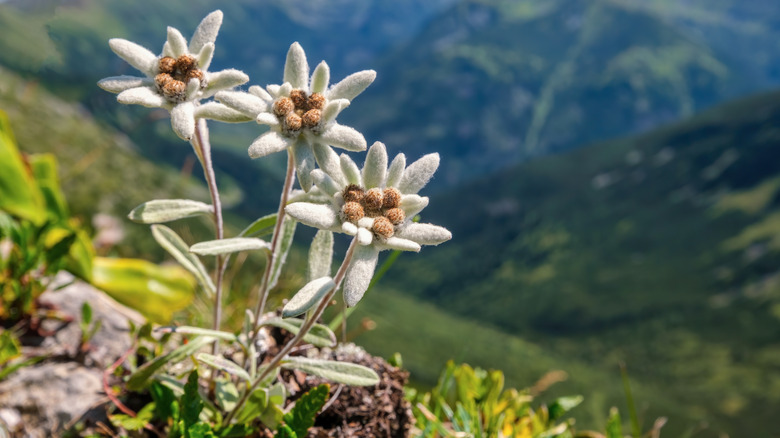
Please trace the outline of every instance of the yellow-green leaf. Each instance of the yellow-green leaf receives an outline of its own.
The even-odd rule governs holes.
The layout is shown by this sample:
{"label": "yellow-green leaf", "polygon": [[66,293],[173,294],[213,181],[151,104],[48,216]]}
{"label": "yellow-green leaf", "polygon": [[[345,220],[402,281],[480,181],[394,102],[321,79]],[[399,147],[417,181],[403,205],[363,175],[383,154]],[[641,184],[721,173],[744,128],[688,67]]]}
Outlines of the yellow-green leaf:
{"label": "yellow-green leaf", "polygon": [[25,164],[19,151],[12,133],[8,119],[4,112],[0,111],[0,209],[18,217],[26,219],[41,225],[45,219],[44,205],[41,193],[31,173]]}

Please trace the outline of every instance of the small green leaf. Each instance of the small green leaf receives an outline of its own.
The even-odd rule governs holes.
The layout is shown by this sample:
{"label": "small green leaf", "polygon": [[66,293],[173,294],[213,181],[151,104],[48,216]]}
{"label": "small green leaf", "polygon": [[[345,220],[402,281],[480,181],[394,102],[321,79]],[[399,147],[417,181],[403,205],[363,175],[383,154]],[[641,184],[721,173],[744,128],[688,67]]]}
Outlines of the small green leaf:
{"label": "small green leaf", "polygon": [[288,426],[283,424],[278,427],[276,434],[275,433],[274,438],[297,438],[297,437],[296,433]]}
{"label": "small green leaf", "polygon": [[181,419],[188,430],[190,425],[192,425],[198,422],[199,415],[203,408],[203,402],[198,392],[198,375],[197,370],[194,370],[188,375],[187,382],[184,386],[184,393],[181,398],[180,402],[181,410]]}
{"label": "small green leaf", "polygon": [[268,249],[270,245],[262,239],[254,238],[249,238],[237,237],[234,238],[215,240],[198,243],[190,247],[190,252],[204,256],[211,256],[231,253],[243,251],[248,251]]}
{"label": "small green leaf", "polygon": [[4,112],[0,112],[0,209],[18,217],[27,219],[38,225],[42,224],[45,220],[44,200],[38,186],[33,177],[26,167],[18,148],[10,128],[8,118]]}
{"label": "small green leaf", "polygon": [[242,438],[253,435],[251,434],[256,431],[256,428],[250,425],[240,424],[235,424],[223,428],[218,431],[218,436],[221,438]]}
{"label": "small green leaf", "polygon": [[0,334],[0,366],[21,355],[21,346],[19,340],[9,330],[3,330]]}
{"label": "small green leaf", "polygon": [[29,156],[28,160],[31,170],[41,192],[48,215],[52,219],[56,221],[67,221],[69,214],[66,201],[61,189],[58,174],[56,157],[51,154],[37,154]]}
{"label": "small green leaf", "polygon": [[149,389],[155,404],[155,417],[161,420],[174,419],[174,413],[178,411],[178,406],[173,405],[178,403],[172,390],[160,382],[153,382]]}
{"label": "small green leaf", "polygon": [[179,262],[182,266],[193,274],[198,280],[206,292],[212,297],[215,292],[216,288],[205,267],[197,256],[189,252],[189,247],[173,230],[163,225],[152,225],[152,233],[155,240]]}
{"label": "small green leaf", "polygon": [[276,222],[277,214],[273,213],[262,217],[256,220],[239,234],[240,237],[260,237],[272,234]]}
{"label": "small green leaf", "polygon": [[270,280],[268,286],[269,289],[273,288],[276,284],[281,273],[282,267],[292,246],[293,239],[297,225],[297,221],[288,216],[285,216],[277,246],[274,250],[276,256],[273,261]]}
{"label": "small green leaf", "polygon": [[313,240],[309,252],[307,275],[307,281],[311,282],[312,280],[323,277],[329,277],[331,274],[331,269],[333,253],[333,232],[326,230],[319,230]]}
{"label": "small green leaf", "polygon": [[144,388],[148,380],[162,367],[169,362],[174,362],[193,354],[203,347],[214,341],[216,339],[204,336],[196,338],[164,355],[156,358],[140,367],[130,375],[127,381],[127,388],[132,391],[139,391]]}
{"label": "small green leaf", "polygon": [[199,422],[189,426],[185,435],[186,438],[217,438],[217,435],[214,434],[209,424],[204,422]]}
{"label": "small green leaf", "polygon": [[237,416],[237,422],[246,424],[258,419],[270,429],[276,429],[282,422],[284,413],[281,411],[280,407],[286,399],[283,385],[275,385],[271,388],[258,388],[252,393],[242,409]]}
{"label": "small green leaf", "polygon": [[155,329],[155,332],[160,333],[174,333],[198,336],[207,336],[230,341],[237,341],[237,337],[235,334],[228,332],[202,328],[189,326],[165,326]]}
{"label": "small green leaf", "polygon": [[202,362],[210,366],[226,372],[232,375],[234,375],[246,381],[252,381],[247,371],[234,362],[226,359],[226,358],[205,353],[201,353],[196,356],[197,360]]}
{"label": "small green leaf", "polygon": [[138,412],[136,417],[132,417],[124,414],[113,415],[109,417],[111,421],[115,426],[124,428],[129,431],[138,431],[143,429],[149,422],[154,417],[155,405],[153,402],[148,404]]}
{"label": "small green leaf", "polygon": [[375,371],[364,366],[352,363],[299,357],[288,357],[282,361],[282,368],[295,369],[330,380],[331,381],[356,386],[372,386],[379,383],[379,378]]}
{"label": "small green leaf", "polygon": [[82,319],[83,327],[88,327],[92,320],[92,309],[88,302],[85,301],[82,305],[81,311],[82,315]]}
{"label": "small green leaf", "polygon": [[322,277],[311,281],[300,289],[288,302],[283,308],[282,315],[284,318],[293,317],[305,313],[318,304],[326,294],[334,288],[335,284],[330,277]]}
{"label": "small green leaf", "polygon": [[606,438],[623,438],[622,427],[622,423],[618,409],[615,407],[611,407],[610,414],[606,426]]}
{"label": "small green leaf", "polygon": [[215,392],[217,404],[226,412],[232,411],[235,407],[239,398],[238,390],[235,384],[229,380],[225,379],[217,379],[215,387]]}
{"label": "small green leaf", "polygon": [[[337,341],[335,334],[325,325],[315,323],[309,332],[304,336],[303,340],[317,347],[331,347],[335,345]],[[304,321],[297,318],[285,318],[273,317],[263,321],[263,325],[270,325],[284,329],[294,334],[298,333]]]}
{"label": "small green leaf", "polygon": [[179,199],[171,200],[155,200],[144,203],[135,208],[128,214],[128,218],[135,222],[145,224],[155,224],[168,222],[184,218],[213,213],[213,206],[198,201]]}
{"label": "small green leaf", "polygon": [[285,422],[295,433],[297,436],[305,437],[308,431],[314,424],[317,414],[327,401],[329,397],[330,386],[327,384],[322,384],[310,390],[304,394],[297,400],[293,409],[283,417]]}
{"label": "small green leaf", "polygon": [[550,421],[554,421],[561,417],[566,413],[583,402],[583,397],[579,395],[576,396],[571,396],[561,397],[553,401],[548,407]]}

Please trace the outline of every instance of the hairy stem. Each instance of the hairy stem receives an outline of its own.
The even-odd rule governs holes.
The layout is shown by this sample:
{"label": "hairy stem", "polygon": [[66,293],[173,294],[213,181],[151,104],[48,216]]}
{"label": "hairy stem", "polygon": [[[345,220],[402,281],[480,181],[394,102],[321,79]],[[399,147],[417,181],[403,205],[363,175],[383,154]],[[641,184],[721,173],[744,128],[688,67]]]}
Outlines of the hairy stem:
{"label": "hairy stem", "polygon": [[264,369],[262,373],[257,377],[247,389],[239,400],[234,409],[226,418],[225,424],[229,424],[232,419],[248,399],[257,386],[273,371],[278,367],[283,359],[300,343],[316,322],[328,306],[338,290],[346,274],[346,272],[351,262],[355,247],[357,246],[357,239],[353,238],[342,263],[334,278],[334,285],[331,289],[321,301],[314,312],[310,312],[307,318],[297,334],[280,351]]}
{"label": "hairy stem", "polygon": [[[195,133],[192,143],[201,162],[211,198],[214,212],[213,216],[215,228],[216,238],[220,240],[224,238],[224,227],[221,202],[212,161],[211,148],[207,125],[205,119],[198,119],[196,122]],[[216,257],[215,284],[216,289],[215,294],[214,312],[212,328],[218,331],[221,327],[222,307],[223,278],[227,265],[228,257],[220,255]],[[218,341],[213,344],[213,353],[216,354],[218,347]]]}

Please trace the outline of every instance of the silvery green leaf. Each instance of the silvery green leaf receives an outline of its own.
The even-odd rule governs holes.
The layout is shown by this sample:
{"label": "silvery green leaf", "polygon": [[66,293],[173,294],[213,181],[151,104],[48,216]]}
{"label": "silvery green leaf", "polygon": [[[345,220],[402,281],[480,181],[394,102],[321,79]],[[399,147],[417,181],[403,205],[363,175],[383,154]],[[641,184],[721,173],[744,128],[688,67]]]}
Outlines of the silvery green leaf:
{"label": "silvery green leaf", "polygon": [[249,87],[248,92],[260,98],[265,102],[269,102],[273,101],[273,98],[266,90],[259,86],[255,85]]}
{"label": "silvery green leaf", "polygon": [[300,140],[296,141],[291,149],[295,162],[296,175],[299,183],[302,189],[307,192],[311,189],[312,182],[310,174],[315,166],[315,159],[312,148],[307,142]]}
{"label": "silvery green leaf", "polygon": [[367,147],[366,141],[362,134],[353,128],[335,123],[330,123],[319,136],[316,142],[337,147],[350,151],[364,151]]}
{"label": "silvery green leaf", "polygon": [[346,108],[350,105],[350,101],[346,99],[336,99],[334,100],[330,100],[323,109],[322,118],[325,121],[322,123],[327,123],[335,119],[342,110]]}
{"label": "silvery green leaf", "polygon": [[188,54],[187,41],[178,30],[174,28],[169,26],[167,29],[167,41],[169,45],[174,58],[177,58],[183,55]]}
{"label": "silvery green leaf", "polygon": [[195,99],[197,94],[200,92],[200,80],[196,78],[192,78],[187,82],[186,95],[186,100],[191,101]]}
{"label": "silvery green leaf", "polygon": [[258,137],[250,146],[248,151],[250,158],[258,158],[277,152],[284,150],[293,143],[292,141],[278,132],[273,130],[265,133]]}
{"label": "silvery green leaf", "polygon": [[382,242],[382,247],[389,249],[404,251],[419,252],[421,248],[420,244],[411,240],[394,236],[389,238]]}
{"label": "silvery green leaf", "polygon": [[102,89],[113,93],[119,93],[133,88],[142,87],[148,87],[154,84],[151,79],[124,75],[122,76],[111,77],[102,79],[96,84]]}
{"label": "silvery green leaf", "polygon": [[212,256],[244,251],[251,251],[265,249],[269,249],[269,244],[263,240],[255,238],[236,237],[234,238],[220,239],[197,243],[190,247],[190,252],[200,255],[210,255]]}
{"label": "silvery green leaf", "polygon": [[311,281],[318,278],[331,276],[331,269],[333,254],[333,245],[334,243],[333,232],[328,230],[319,230],[316,234],[309,249],[309,253],[307,275],[307,280]]}
{"label": "silvery green leaf", "polygon": [[215,42],[223,20],[223,14],[221,10],[216,10],[205,16],[196,29],[189,43],[189,53],[198,53],[207,44]]}
{"label": "silvery green leaf", "polygon": [[402,153],[398,153],[391,163],[387,173],[387,178],[385,183],[385,187],[396,187],[400,182],[403,175],[406,163],[405,155]]}
{"label": "silvery green leaf", "polygon": [[398,237],[411,240],[423,245],[437,245],[451,239],[452,235],[450,231],[443,227],[431,224],[423,223],[410,223],[396,233]]}
{"label": "silvery green leaf", "polygon": [[152,234],[156,241],[178,261],[181,265],[195,276],[203,288],[209,295],[213,295],[216,289],[213,282],[208,274],[206,269],[197,256],[189,252],[189,247],[173,230],[163,225],[152,225]]}
{"label": "silvery green leaf", "polygon": [[327,174],[321,169],[314,169],[311,173],[312,180],[314,184],[330,196],[333,196],[337,193],[341,191],[341,187]]}
{"label": "silvery green leaf", "polygon": [[173,57],[175,56],[168,41],[166,41],[163,46],[162,55],[164,57]]}
{"label": "silvery green leaf", "polygon": [[263,125],[267,125],[270,127],[275,127],[280,125],[279,119],[275,115],[271,113],[266,112],[262,112],[256,115],[255,121],[259,124]]}
{"label": "silvery green leaf", "polygon": [[194,217],[194,216],[213,213],[213,206],[198,201],[181,199],[171,199],[169,200],[155,200],[149,201],[138,206],[129,213],[128,218],[133,221],[139,223],[148,224],[163,223],[184,218]]}
{"label": "silvery green leaf", "polygon": [[237,339],[236,335],[229,332],[207,329],[189,326],[166,326],[155,329],[155,332],[162,333],[174,333],[198,336],[207,336],[213,338],[231,341],[236,341]]}
{"label": "silvery green leaf", "polygon": [[281,230],[281,234],[278,239],[277,246],[274,250],[275,257],[273,258],[273,262],[271,270],[271,275],[269,281],[268,288],[271,289],[275,286],[281,273],[282,268],[286,261],[286,259],[291,248],[297,223],[296,221],[288,217],[284,217]]}
{"label": "silvery green leaf", "polygon": [[194,135],[195,127],[195,120],[194,113],[195,107],[192,102],[183,102],[173,107],[171,111],[171,122],[174,132],[181,138],[188,141],[191,140]]}
{"label": "silvery green leaf", "polygon": [[357,235],[356,236],[359,244],[364,246],[369,245],[373,242],[374,238],[373,233],[368,229],[370,228],[359,227],[357,231]]}
{"label": "silvery green leaf", "polygon": [[220,102],[244,114],[253,118],[262,113],[266,110],[268,106],[266,102],[260,98],[252,94],[235,91],[221,91],[216,94],[215,99]]}
{"label": "silvery green leaf", "polygon": [[232,381],[225,379],[218,379],[215,383],[215,394],[217,403],[222,410],[226,412],[230,412],[236,407],[239,396],[238,390],[236,386]]}
{"label": "silvery green leaf", "polygon": [[244,229],[239,235],[241,237],[260,237],[272,234],[276,221],[277,215],[276,213],[272,213],[256,220]]}
{"label": "silvery green leaf", "polygon": [[293,89],[292,85],[288,82],[284,82],[281,86],[279,90],[279,94],[282,96],[290,96],[291,92]]}
{"label": "silvery green leaf", "polygon": [[400,192],[406,194],[416,194],[429,182],[439,165],[440,159],[438,153],[433,153],[422,157],[410,165],[405,169],[404,174],[398,186]]}
{"label": "silvery green leaf", "polygon": [[291,84],[294,89],[302,89],[307,91],[309,68],[304,51],[298,42],[294,42],[288,51],[284,69],[283,81]]}
{"label": "silvery green leaf", "polygon": [[252,380],[251,379],[247,371],[245,370],[237,364],[221,356],[216,356],[205,353],[199,353],[196,357],[197,360],[217,369],[221,370],[227,373],[238,377],[248,382]]}
{"label": "silvery green leaf", "polygon": [[243,113],[217,102],[207,102],[196,107],[195,112],[195,117],[209,119],[229,123],[240,123],[253,121],[255,117],[249,117]]}
{"label": "silvery green leaf", "polygon": [[405,215],[408,219],[412,219],[415,216],[427,206],[429,202],[429,197],[422,197],[418,195],[403,195],[399,207],[404,211]]}
{"label": "silvery green leaf", "polygon": [[198,53],[197,57],[198,67],[203,71],[207,71],[212,61],[215,49],[214,43],[208,43],[198,52],[192,52],[194,53]]}
{"label": "silvery green leaf", "polygon": [[364,366],[352,363],[300,357],[293,356],[285,358],[282,362],[283,368],[300,370],[308,374],[324,378],[333,382],[346,384],[356,386],[372,386],[379,383],[379,378],[375,371]]}
{"label": "silvery green leaf", "polygon": [[278,98],[280,95],[281,90],[281,86],[276,84],[270,84],[266,86],[266,89],[270,96],[274,99]]}
{"label": "silvery green leaf", "polygon": [[[337,341],[334,333],[326,326],[315,323],[309,332],[303,338],[304,341],[318,347],[331,347],[335,345]],[[296,334],[299,332],[304,320],[296,318],[284,318],[274,317],[263,321],[263,325],[270,325],[284,329],[291,333]]]}
{"label": "silvery green leaf", "polygon": [[161,95],[152,86],[142,86],[144,87],[131,88],[119,93],[117,97],[117,102],[124,104],[138,104],[146,107],[157,108],[168,108],[170,105],[165,98]]}
{"label": "silvery green leaf", "polygon": [[249,309],[245,309],[244,325],[243,328],[244,328],[243,333],[248,333],[253,329],[255,321],[254,316],[251,310]]}
{"label": "silvery green leaf", "polygon": [[250,78],[244,72],[234,69],[228,69],[213,73],[207,73],[208,82],[205,89],[203,91],[203,97],[209,97],[215,94],[219,91],[229,89],[247,82]]}
{"label": "silvery green leaf", "polygon": [[346,185],[346,180],[341,169],[341,164],[339,156],[328,146],[320,144],[314,144],[313,147],[315,158],[320,168],[334,180],[338,184]]}
{"label": "silvery green leaf", "polygon": [[330,75],[330,71],[329,67],[325,61],[322,61],[315,69],[312,75],[311,84],[311,93],[323,93],[327,89],[329,82]]}
{"label": "silvery green leaf", "polygon": [[331,230],[339,228],[340,224],[337,216],[333,209],[328,205],[320,204],[316,204],[305,202],[296,202],[286,206],[285,210],[288,215],[298,221],[306,225],[320,229]]}
{"label": "silvery green leaf", "polygon": [[361,93],[373,82],[376,77],[376,72],[373,70],[366,70],[352,74],[330,88],[327,98],[332,99],[339,99],[343,98],[351,100]]}
{"label": "silvery green leaf", "polygon": [[293,317],[304,313],[308,311],[318,304],[323,297],[336,286],[331,277],[322,277],[311,281],[299,290],[288,302],[284,307],[281,314],[285,318]]}
{"label": "silvery green leaf", "polygon": [[361,173],[355,162],[349,156],[345,154],[341,154],[340,159],[341,169],[346,179],[350,184],[354,184],[362,186],[362,180]]}
{"label": "silvery green leaf", "polygon": [[379,187],[384,184],[386,175],[388,158],[385,146],[383,143],[377,141],[372,146],[367,153],[362,171],[362,179],[366,189]]}
{"label": "silvery green leaf", "polygon": [[353,236],[357,235],[358,229],[356,225],[351,223],[352,222],[345,222],[343,223],[342,224],[342,231],[346,234]]}
{"label": "silvery green leaf", "polygon": [[359,246],[355,248],[352,261],[348,267],[344,281],[343,293],[345,303],[350,307],[356,305],[362,298],[368,288],[374,273],[378,259],[378,249],[373,246]]}
{"label": "silvery green leaf", "polygon": [[157,66],[158,60],[157,56],[147,49],[137,44],[127,40],[118,38],[109,39],[109,45],[112,51],[135,68],[148,76],[154,76],[157,72]]}
{"label": "silvery green leaf", "polygon": [[204,336],[192,340],[187,343],[180,346],[166,354],[157,357],[135,370],[129,377],[126,383],[128,389],[134,391],[138,391],[144,388],[149,379],[162,367],[169,362],[176,362],[186,357],[195,353],[205,346],[215,341],[216,339]]}

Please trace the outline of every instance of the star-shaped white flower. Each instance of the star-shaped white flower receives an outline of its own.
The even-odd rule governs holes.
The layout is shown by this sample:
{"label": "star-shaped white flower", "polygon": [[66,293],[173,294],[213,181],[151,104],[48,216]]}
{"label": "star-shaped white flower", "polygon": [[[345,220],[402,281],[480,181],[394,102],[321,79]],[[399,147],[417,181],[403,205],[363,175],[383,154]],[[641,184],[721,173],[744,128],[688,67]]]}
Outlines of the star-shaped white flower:
{"label": "star-shaped white flower", "polygon": [[330,196],[327,203],[295,202],[286,206],[286,213],[300,222],[313,227],[356,236],[359,245],[355,250],[344,280],[344,299],[348,306],[353,306],[359,302],[368,287],[376,267],[379,252],[388,249],[419,252],[421,245],[436,245],[451,239],[451,233],[441,226],[416,223],[411,220],[428,204],[428,198],[416,195],[432,177],[439,165],[439,154],[431,154],[424,156],[407,167],[404,154],[397,155],[388,168],[388,158],[385,145],[377,141],[368,151],[363,169],[359,170],[354,161],[344,153],[339,157],[331,149],[320,162],[320,168],[310,172],[316,188]]}
{"label": "star-shaped white flower", "polygon": [[338,114],[372,83],[376,76],[375,70],[367,70],[354,73],[329,88],[330,72],[328,65],[323,61],[317,66],[309,79],[309,66],[303,48],[297,42],[292,44],[287,54],[282,85],[269,85],[264,89],[256,85],[249,88],[249,93],[235,92],[220,92],[215,96],[218,101],[254,119],[260,124],[268,125],[271,129],[257,138],[249,147],[249,157],[257,158],[290,148],[295,159],[298,181],[305,192],[311,188],[312,181],[310,175],[316,162],[320,161],[332,146],[351,151],[362,151],[366,149],[366,140],[356,129],[338,124],[335,120]]}
{"label": "star-shaped white flower", "polygon": [[249,77],[239,70],[229,69],[213,73],[208,71],[215,49],[214,44],[224,15],[218,10],[206,16],[198,26],[189,44],[177,29],[168,26],[167,38],[160,56],[133,42],[117,38],[109,40],[109,46],[116,54],[145,75],[145,77],[123,76],[105,78],[98,82],[99,86],[109,92],[118,93],[117,100],[124,104],[138,104],[148,107],[164,108],[170,111],[173,130],[183,139],[190,140],[195,132],[195,118],[206,118],[229,122],[239,122],[252,120],[242,114],[216,102],[209,102],[201,105],[200,100],[209,98],[221,90],[229,89],[247,82]]}

